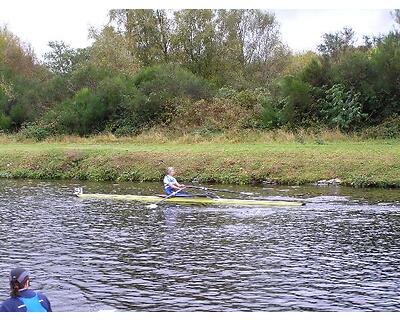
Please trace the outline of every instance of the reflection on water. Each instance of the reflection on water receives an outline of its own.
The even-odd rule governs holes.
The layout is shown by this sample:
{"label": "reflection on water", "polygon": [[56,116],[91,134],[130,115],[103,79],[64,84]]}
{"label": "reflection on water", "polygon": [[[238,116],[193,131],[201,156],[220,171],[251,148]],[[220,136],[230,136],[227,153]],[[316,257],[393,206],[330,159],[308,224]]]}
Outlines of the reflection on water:
{"label": "reflection on water", "polygon": [[[71,192],[78,183],[66,182],[0,181],[0,299],[6,299],[8,292],[8,271],[17,264],[32,270],[34,288],[42,290],[48,295],[56,311],[96,311],[100,310],[153,311],[293,311],[301,310],[336,311],[370,310],[381,311],[400,311],[400,305],[400,236],[400,208],[398,190],[370,190],[339,188],[293,187],[249,188],[259,196],[275,199],[298,198],[307,200],[307,206],[290,208],[253,208],[162,205],[156,210],[148,210],[143,205],[129,202],[83,200],[71,196]],[[159,193],[159,186],[154,184],[86,184],[87,191],[141,194]]]}

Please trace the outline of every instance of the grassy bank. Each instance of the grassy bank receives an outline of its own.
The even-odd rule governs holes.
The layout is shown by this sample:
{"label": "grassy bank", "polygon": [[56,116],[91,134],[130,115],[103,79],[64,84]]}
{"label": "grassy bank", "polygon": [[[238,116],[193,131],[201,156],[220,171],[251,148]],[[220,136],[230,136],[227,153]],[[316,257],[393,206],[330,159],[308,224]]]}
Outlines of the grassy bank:
{"label": "grassy bank", "polygon": [[108,136],[84,139],[73,137],[65,138],[38,143],[27,141],[17,141],[12,137],[0,137],[0,176],[8,178],[57,179],[72,179],[106,181],[159,181],[162,177],[166,166],[174,166],[178,168],[179,179],[186,181],[192,181],[243,184],[267,181],[282,184],[300,184],[311,183],[324,179],[340,178],[344,185],[363,186],[400,187],[400,144],[398,140],[360,141],[347,137],[299,137],[274,137],[262,135],[234,142],[228,137],[220,137],[206,141],[194,138],[182,137],[174,141],[168,141],[163,137],[149,137],[118,139]]}

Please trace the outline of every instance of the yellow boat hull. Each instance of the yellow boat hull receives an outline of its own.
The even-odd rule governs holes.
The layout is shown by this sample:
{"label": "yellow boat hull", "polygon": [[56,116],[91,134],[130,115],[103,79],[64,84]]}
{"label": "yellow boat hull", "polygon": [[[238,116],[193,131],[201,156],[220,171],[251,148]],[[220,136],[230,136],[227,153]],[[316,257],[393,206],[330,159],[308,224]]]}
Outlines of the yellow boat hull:
{"label": "yellow boat hull", "polygon": [[[264,207],[277,206],[301,206],[306,204],[302,202],[270,200],[242,199],[216,198],[190,197],[171,197],[162,202],[167,203],[187,205],[227,205],[250,206],[260,206]],[[136,201],[150,203],[156,203],[162,200],[163,198],[159,196],[152,196],[130,195],[108,194],[94,194],[76,193],[75,195],[80,198],[87,199],[108,199],[113,200]]]}

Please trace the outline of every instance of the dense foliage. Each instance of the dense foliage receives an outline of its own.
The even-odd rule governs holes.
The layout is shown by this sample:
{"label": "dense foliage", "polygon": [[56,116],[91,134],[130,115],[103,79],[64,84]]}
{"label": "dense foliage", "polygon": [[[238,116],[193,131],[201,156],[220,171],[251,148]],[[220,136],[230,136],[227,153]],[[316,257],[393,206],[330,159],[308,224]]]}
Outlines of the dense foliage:
{"label": "dense foliage", "polygon": [[352,33],[346,29],[333,35],[325,35],[326,42],[320,46],[321,54],[312,58],[301,68],[275,82],[273,93],[263,105],[264,109],[264,123],[267,127],[285,125],[290,127],[314,125],[318,124],[341,129],[344,133],[382,124],[400,113],[400,32],[393,31],[370,44],[368,37],[365,45],[357,47],[352,46]]}
{"label": "dense foliage", "polygon": [[[372,136],[398,137],[400,124],[400,33],[395,29],[388,34],[377,37],[364,36],[364,45],[356,46],[354,32],[348,28],[329,34],[324,34],[316,52],[292,54],[280,39],[279,25],[273,14],[260,10],[181,10],[170,12],[163,10],[130,10],[121,9],[110,11],[110,22],[100,30],[91,30],[93,45],[83,49],[75,49],[62,42],[49,42],[50,51],[44,56],[44,61],[38,61],[31,49],[5,28],[0,28],[0,130],[4,132],[17,132],[40,141],[50,135],[67,134],[89,135],[101,132],[110,132],[116,135],[132,135],[153,127],[159,127],[170,131],[210,133],[236,129],[272,129],[282,127],[295,130],[301,127],[339,129],[343,132],[361,131]],[[394,11],[395,22],[399,23],[399,11]]]}

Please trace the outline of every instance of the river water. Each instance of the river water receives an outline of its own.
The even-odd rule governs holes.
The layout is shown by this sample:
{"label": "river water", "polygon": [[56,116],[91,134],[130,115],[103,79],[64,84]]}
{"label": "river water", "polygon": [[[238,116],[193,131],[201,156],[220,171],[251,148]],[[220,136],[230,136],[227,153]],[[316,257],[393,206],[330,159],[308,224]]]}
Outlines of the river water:
{"label": "river water", "polygon": [[[76,182],[50,182],[22,180],[0,180],[0,301],[8,297],[8,274],[11,267],[20,266],[28,268],[32,275],[32,287],[45,293],[49,298],[55,311],[279,311],[400,311],[400,190],[358,189],[331,187],[222,187],[257,193],[257,197],[273,199],[302,199],[308,203],[302,207],[282,208],[259,208],[161,205],[155,210],[146,209],[144,205],[127,202],[78,199],[72,195],[73,188],[81,184]],[[90,183],[84,182],[86,192],[149,194],[160,192],[158,184],[132,184]]]}

